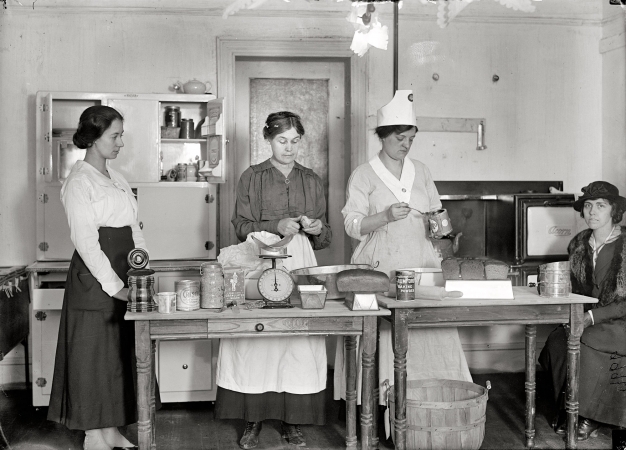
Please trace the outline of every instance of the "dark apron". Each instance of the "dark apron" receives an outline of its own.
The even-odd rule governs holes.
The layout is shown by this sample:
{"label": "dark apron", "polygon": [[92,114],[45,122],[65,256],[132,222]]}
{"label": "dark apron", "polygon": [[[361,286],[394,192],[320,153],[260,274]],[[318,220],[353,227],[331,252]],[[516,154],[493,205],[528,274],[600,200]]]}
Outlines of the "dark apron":
{"label": "dark apron", "polygon": [[[53,381],[48,415],[48,419],[61,423],[72,429],[85,430],[128,425],[137,421],[136,400],[136,371],[134,349],[134,322],[124,320],[127,302],[110,297],[88,269],[79,254],[75,251],[72,258],[67,278],[59,330]],[[120,228],[103,227],[98,230],[101,249],[109,260],[113,269],[126,286],[129,267],[126,259],[127,255],[134,247],[131,228],[127,226]]]}

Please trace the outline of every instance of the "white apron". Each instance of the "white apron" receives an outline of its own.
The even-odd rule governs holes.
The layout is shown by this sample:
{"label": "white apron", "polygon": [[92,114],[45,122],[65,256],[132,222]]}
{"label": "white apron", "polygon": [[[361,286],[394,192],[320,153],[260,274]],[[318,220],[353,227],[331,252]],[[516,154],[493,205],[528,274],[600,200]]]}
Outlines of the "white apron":
{"label": "white apron", "polygon": [[[320,392],[326,388],[327,366],[325,336],[289,336],[287,337],[268,337],[221,339],[217,367],[216,383],[219,387],[242,393],[257,394],[267,392],[286,392],[294,394],[311,394]],[[305,267],[317,266],[316,259],[308,239],[303,233],[298,233],[287,246],[287,253],[293,257],[282,260],[285,268],[289,270]],[[261,232],[253,235],[263,241]]]}
{"label": "white apron", "polygon": [[[414,210],[404,219],[392,222],[369,234],[357,247],[352,257],[351,263],[365,263],[370,264],[391,277],[391,271],[409,267],[440,268],[440,262],[427,235],[427,219]],[[409,335],[407,357],[407,380],[415,380],[433,378],[472,381],[456,328],[432,328],[430,329],[409,329]],[[372,177],[379,178],[370,183],[378,187],[369,195],[369,201],[375,203],[369,207],[377,212],[385,211],[392,203],[403,202],[408,203],[411,207],[424,212],[442,207],[439,201],[432,204],[427,195],[426,181],[416,176],[415,166],[409,158],[405,158],[400,181],[388,171],[376,155],[369,163],[373,170]],[[394,385],[393,354],[391,342],[391,326],[387,321],[381,320],[379,345],[379,386],[385,380]],[[345,364],[343,339],[339,338],[335,361],[334,384],[334,399],[345,398]],[[358,400],[360,403],[361,375],[361,349],[359,345],[358,356]],[[382,388],[379,404],[385,404]]]}

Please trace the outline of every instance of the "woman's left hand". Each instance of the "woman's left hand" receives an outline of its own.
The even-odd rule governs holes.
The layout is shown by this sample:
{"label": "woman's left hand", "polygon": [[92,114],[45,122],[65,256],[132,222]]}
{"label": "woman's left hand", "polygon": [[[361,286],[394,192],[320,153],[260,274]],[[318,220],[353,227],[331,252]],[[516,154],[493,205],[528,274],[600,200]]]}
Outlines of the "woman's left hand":
{"label": "woman's left hand", "polygon": [[307,228],[302,228],[304,232],[311,235],[320,235],[322,230],[322,224],[321,220],[317,219],[314,219]]}
{"label": "woman's left hand", "polygon": [[585,330],[588,327],[593,325],[592,318],[591,320],[591,316],[588,312],[584,314],[583,319],[583,324]]}

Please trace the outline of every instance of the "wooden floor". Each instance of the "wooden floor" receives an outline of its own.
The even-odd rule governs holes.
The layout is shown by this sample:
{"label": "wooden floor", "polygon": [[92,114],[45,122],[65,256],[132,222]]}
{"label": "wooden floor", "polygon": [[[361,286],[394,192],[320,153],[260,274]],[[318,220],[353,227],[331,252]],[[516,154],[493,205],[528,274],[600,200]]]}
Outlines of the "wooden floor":
{"label": "wooden floor", "polygon": [[[217,421],[213,419],[213,404],[209,402],[166,404],[157,413],[157,445],[160,450],[225,450],[238,449],[237,443],[244,425],[242,421],[232,420]],[[82,450],[83,432],[71,431],[60,425],[46,420],[47,408],[33,408],[31,404],[29,391],[18,389],[0,391],[0,448],[15,450]],[[489,379],[492,385],[487,410],[486,431],[482,449],[524,449],[524,374],[508,374],[474,375],[474,382],[484,386]],[[344,449],[345,422],[339,420],[340,402],[329,400],[327,404],[327,426],[302,426],[309,449]],[[548,424],[548,402],[542,386],[542,373],[538,372],[537,376],[539,384],[537,394],[536,449],[565,449],[563,438],[554,433]],[[263,426],[258,449],[293,449],[280,436],[280,423],[276,421],[266,421]],[[612,449],[611,429],[603,426],[598,437],[579,444],[579,448],[600,449]],[[137,431],[136,426],[130,426],[122,432],[132,441],[136,442]],[[393,449],[393,443],[382,436],[379,449]],[[332,397],[332,389],[326,390]],[[328,377],[332,381],[332,372]],[[381,436],[384,431],[381,426]]]}

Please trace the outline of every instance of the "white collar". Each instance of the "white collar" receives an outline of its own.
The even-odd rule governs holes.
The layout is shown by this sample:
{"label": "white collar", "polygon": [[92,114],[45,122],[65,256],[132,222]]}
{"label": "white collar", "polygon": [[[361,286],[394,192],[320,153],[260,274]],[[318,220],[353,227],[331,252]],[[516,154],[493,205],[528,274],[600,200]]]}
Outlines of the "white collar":
{"label": "white collar", "polygon": [[415,168],[410,158],[404,157],[402,171],[400,179],[398,179],[384,166],[377,153],[377,155],[370,160],[369,163],[377,175],[390,190],[392,192],[399,202],[409,203],[411,195],[411,191],[415,176]]}

